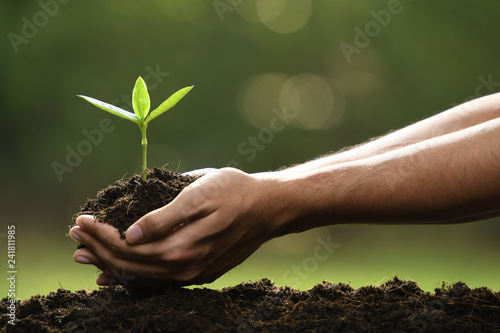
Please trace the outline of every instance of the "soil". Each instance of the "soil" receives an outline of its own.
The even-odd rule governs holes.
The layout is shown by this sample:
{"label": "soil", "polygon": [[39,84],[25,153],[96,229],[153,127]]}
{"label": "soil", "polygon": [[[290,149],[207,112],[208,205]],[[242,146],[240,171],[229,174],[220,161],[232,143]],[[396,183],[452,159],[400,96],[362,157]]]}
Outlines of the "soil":
{"label": "soil", "polygon": [[266,279],[251,283],[245,283],[221,290],[174,288],[159,294],[147,295],[132,294],[121,287],[108,287],[89,292],[83,291],[72,292],[61,289],[46,296],[34,296],[30,299],[16,302],[16,326],[7,325],[7,297],[1,301],[0,325],[5,329],[22,332],[228,332],[438,332],[500,332],[500,292],[495,293],[484,287],[471,289],[461,282],[450,285],[443,285],[432,293],[422,291],[415,281],[403,281],[395,277],[382,285],[353,289],[349,284],[324,282],[307,291],[300,291],[285,287],[278,287]]}
{"label": "soil", "polygon": [[95,199],[88,199],[76,216],[87,214],[95,216],[100,222],[110,224],[116,227],[119,231],[122,238],[125,238],[125,232],[128,228],[132,224],[147,213],[164,206],[169,203],[187,186],[193,182],[196,178],[188,176],[183,176],[174,171],[168,170],[161,168],[155,168],[147,172],[147,180],[143,179],[142,175],[136,174],[129,178],[115,182],[104,189],[98,192]]}

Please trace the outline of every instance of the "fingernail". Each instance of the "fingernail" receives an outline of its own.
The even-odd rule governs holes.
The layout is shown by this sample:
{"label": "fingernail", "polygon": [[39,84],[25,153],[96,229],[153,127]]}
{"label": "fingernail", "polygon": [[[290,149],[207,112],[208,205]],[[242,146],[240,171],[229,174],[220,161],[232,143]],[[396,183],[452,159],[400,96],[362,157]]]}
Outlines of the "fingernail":
{"label": "fingernail", "polygon": [[142,240],[144,237],[142,230],[139,225],[136,225],[129,228],[126,233],[126,240],[130,243],[136,243]]}
{"label": "fingernail", "polygon": [[79,256],[74,259],[77,263],[84,264],[91,264],[91,262],[88,258],[81,256]]}
{"label": "fingernail", "polygon": [[90,224],[93,219],[91,216],[83,215],[79,217],[78,217],[76,222],[78,226],[85,230],[87,229],[86,227],[89,222]]}
{"label": "fingernail", "polygon": [[77,242],[82,243],[82,241],[81,236],[78,234],[79,233],[73,230],[70,231],[70,236],[77,241]]}

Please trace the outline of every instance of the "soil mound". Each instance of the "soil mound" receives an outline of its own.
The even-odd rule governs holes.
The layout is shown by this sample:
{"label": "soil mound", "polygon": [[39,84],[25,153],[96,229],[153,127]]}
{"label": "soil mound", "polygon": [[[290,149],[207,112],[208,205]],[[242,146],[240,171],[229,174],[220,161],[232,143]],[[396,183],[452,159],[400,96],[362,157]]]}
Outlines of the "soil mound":
{"label": "soil mound", "polygon": [[95,199],[88,199],[76,216],[87,214],[95,216],[100,222],[110,224],[114,226],[120,231],[122,238],[125,238],[125,231],[135,222],[141,217],[153,210],[160,208],[169,203],[186,187],[193,182],[196,178],[188,176],[183,176],[174,171],[157,168],[148,171],[147,180],[144,180],[142,176],[137,174],[129,178],[115,182],[104,189],[98,192]]}
{"label": "soil mound", "polygon": [[500,292],[495,293],[484,287],[471,289],[461,282],[450,285],[444,284],[433,293],[423,292],[415,281],[403,281],[395,277],[382,285],[353,289],[349,284],[324,282],[307,291],[300,291],[285,287],[279,288],[266,279],[251,283],[245,283],[221,290],[176,288],[154,295],[135,295],[120,287],[108,287],[89,292],[79,291],[74,293],[61,289],[46,296],[35,296],[30,299],[16,302],[16,326],[7,325],[7,311],[8,301],[5,297],[0,304],[1,312],[0,325],[21,332],[250,332],[453,332],[500,332]]}

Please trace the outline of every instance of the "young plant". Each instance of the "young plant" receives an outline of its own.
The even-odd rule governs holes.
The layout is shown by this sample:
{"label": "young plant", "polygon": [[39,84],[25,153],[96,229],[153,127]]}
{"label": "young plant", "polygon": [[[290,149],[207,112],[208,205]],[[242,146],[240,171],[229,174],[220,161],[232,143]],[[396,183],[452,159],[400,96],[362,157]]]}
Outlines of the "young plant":
{"label": "young plant", "polygon": [[171,108],[187,94],[194,86],[184,87],[173,94],[157,108],[150,113],[150,99],[145,81],[140,76],[136,82],[133,90],[132,101],[134,113],[127,111],[115,106],[87,96],[79,95],[77,96],[82,98],[101,109],[119,117],[129,120],[135,123],[139,126],[142,136],[143,168],[143,178],[147,179],[147,139],[146,135],[147,127],[150,121],[162,114]]}

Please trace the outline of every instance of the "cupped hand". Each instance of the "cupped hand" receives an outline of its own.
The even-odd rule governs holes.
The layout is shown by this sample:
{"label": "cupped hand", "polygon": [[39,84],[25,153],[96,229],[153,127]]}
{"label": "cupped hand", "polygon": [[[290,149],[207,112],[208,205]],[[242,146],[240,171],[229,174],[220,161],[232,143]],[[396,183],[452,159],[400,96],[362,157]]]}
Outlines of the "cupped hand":
{"label": "cupped hand", "polygon": [[126,233],[126,239],[122,239],[114,227],[96,221],[90,216],[80,216],[77,220],[77,226],[71,229],[70,235],[80,243],[84,244],[88,247],[77,250],[74,255],[74,261],[81,263],[94,265],[104,271],[97,280],[98,285],[106,285],[112,283],[134,286],[166,287],[173,285],[201,284],[211,282],[243,261],[263,243],[276,235],[283,220],[272,197],[276,184],[272,177],[262,177],[250,175],[236,169],[226,168],[210,171],[187,187],[169,204],[144,216],[131,226]]}

